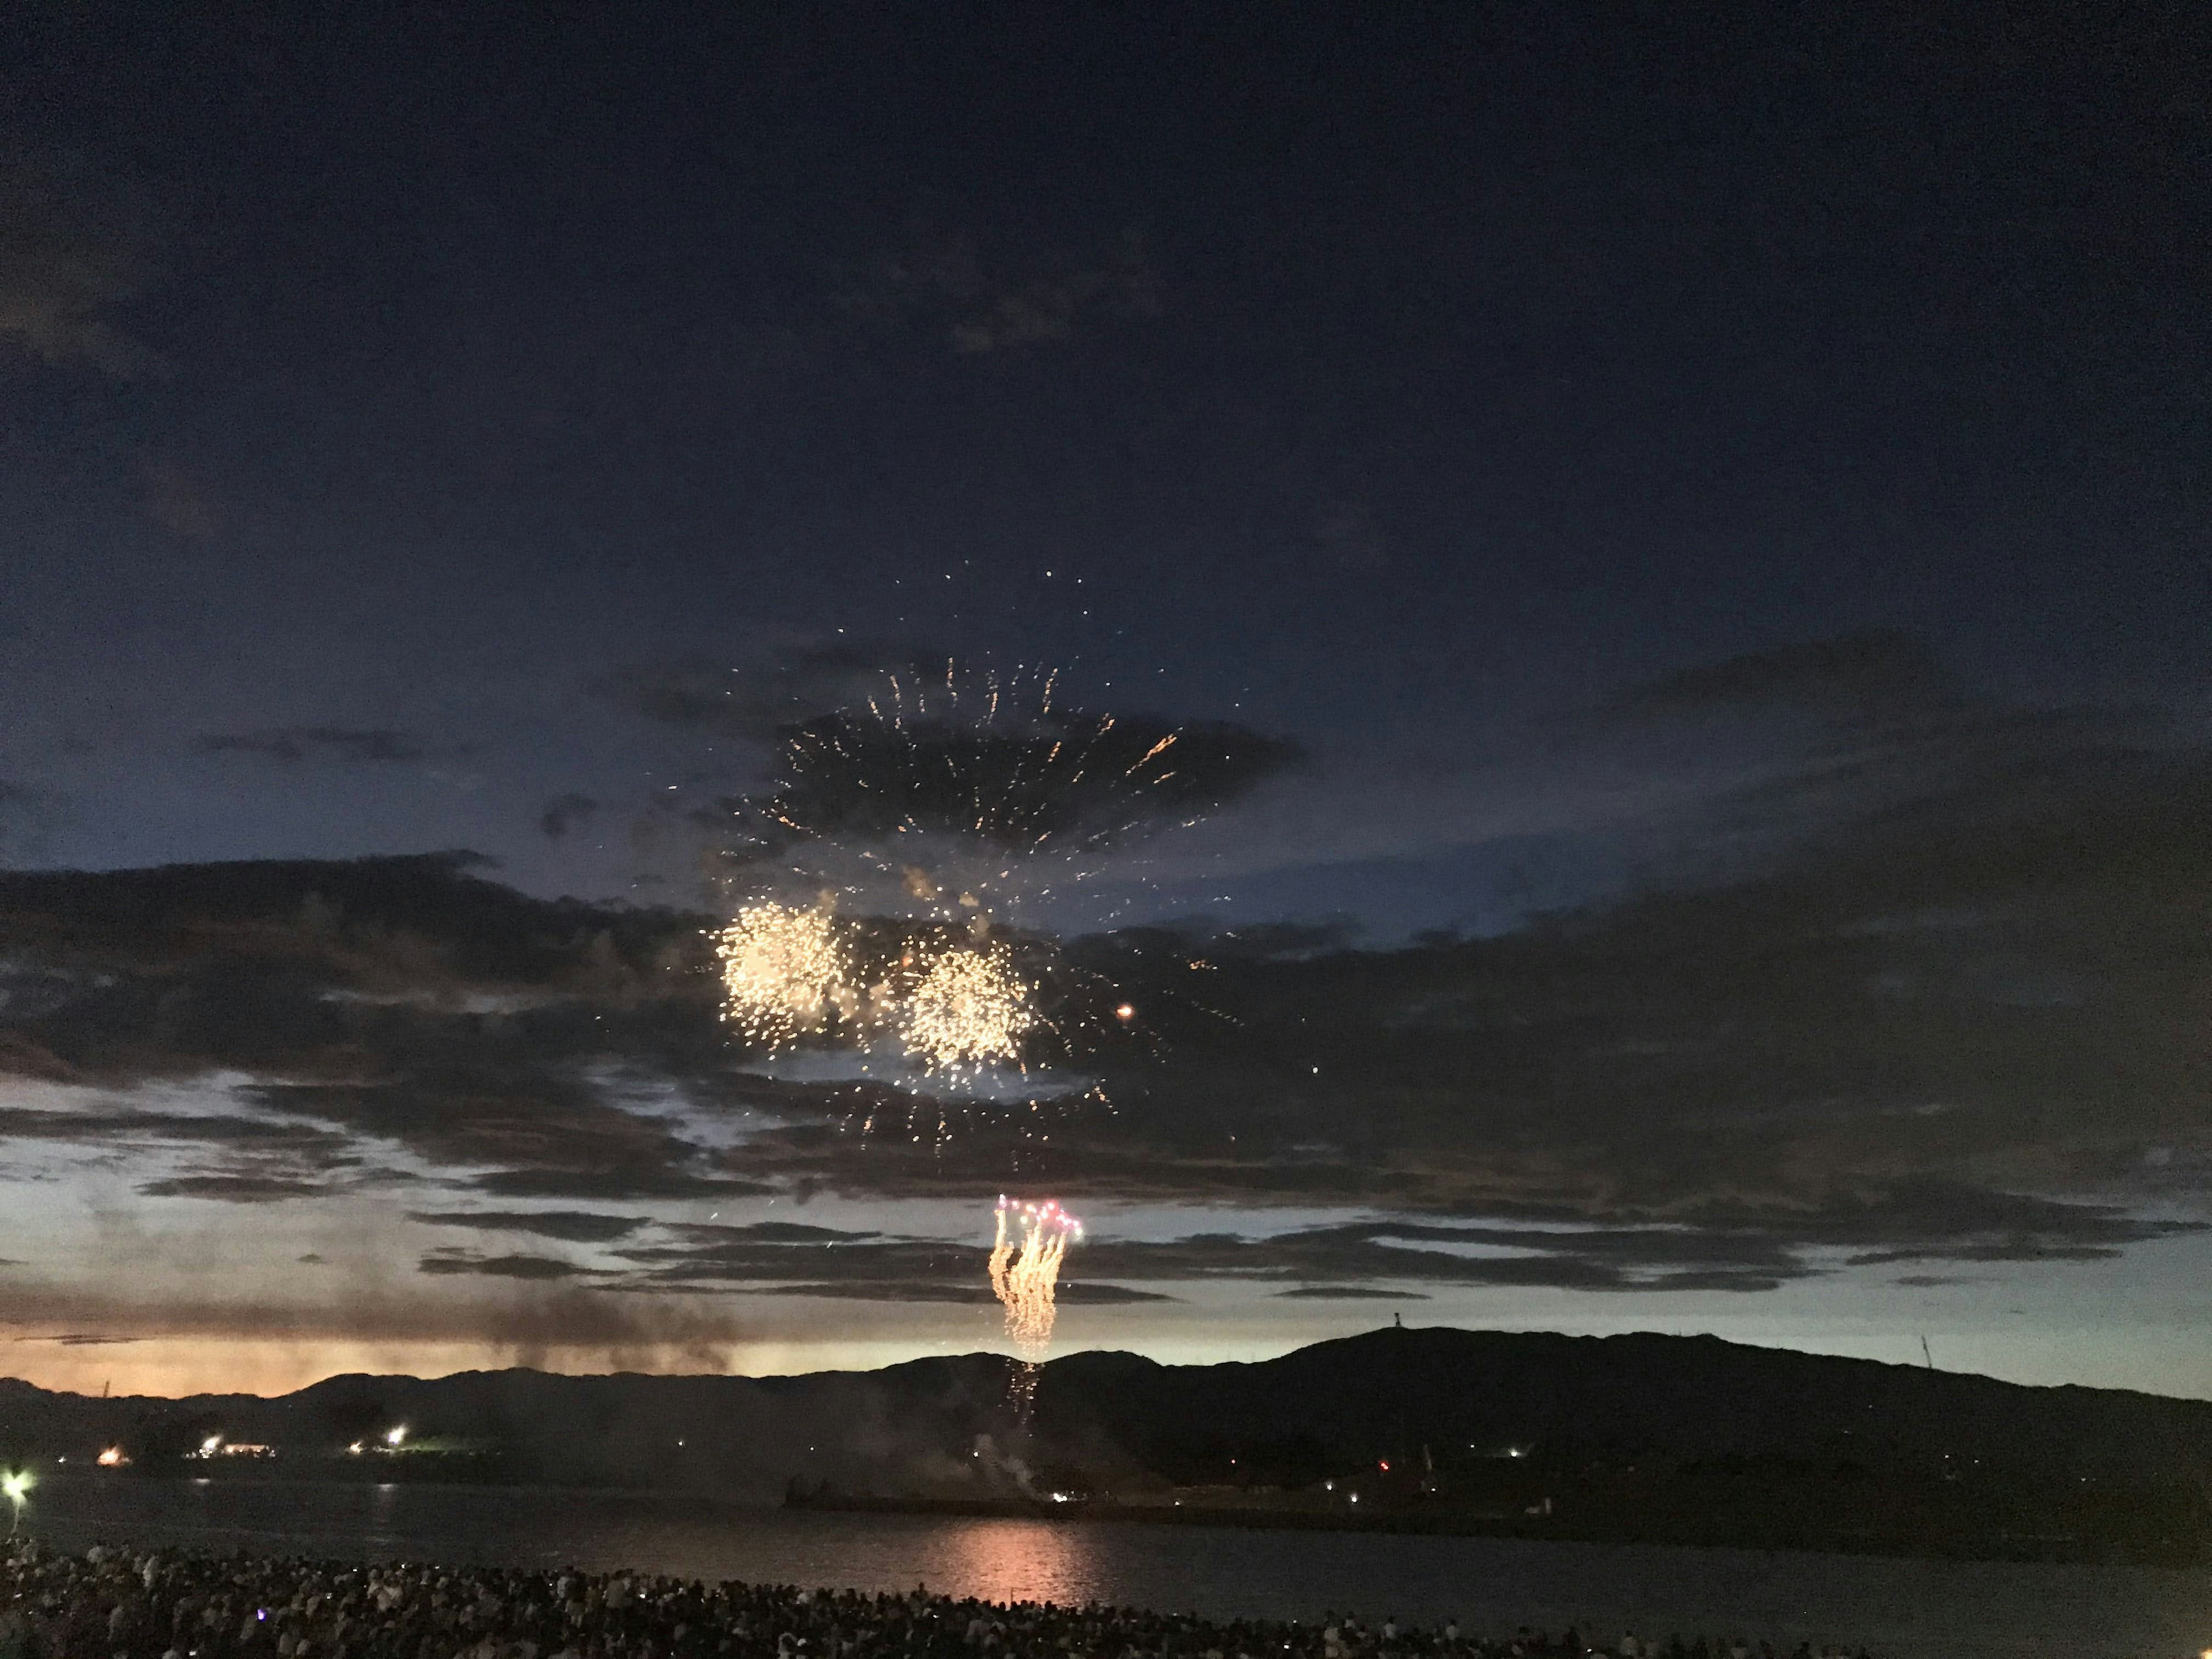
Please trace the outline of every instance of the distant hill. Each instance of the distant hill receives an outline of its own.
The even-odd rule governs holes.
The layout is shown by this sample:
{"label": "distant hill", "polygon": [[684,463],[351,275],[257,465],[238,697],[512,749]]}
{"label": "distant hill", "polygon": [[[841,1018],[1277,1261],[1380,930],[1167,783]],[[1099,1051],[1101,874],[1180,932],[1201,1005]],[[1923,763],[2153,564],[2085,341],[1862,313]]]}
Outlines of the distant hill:
{"label": "distant hill", "polygon": [[[2029,1388],[1989,1378],[1667,1335],[1575,1336],[1394,1328],[1313,1346],[1267,1363],[1170,1367],[1127,1352],[1079,1352],[1043,1366],[1026,1425],[1012,1403],[1013,1362],[987,1353],[793,1377],[559,1376],[520,1370],[441,1378],[343,1376],[282,1398],[94,1399],[0,1381],[0,1455],[83,1460],[113,1444],[134,1460],[121,1479],[167,1470],[252,1478],[459,1478],[680,1488],[769,1501],[787,1492],[1018,1504],[1061,1492],[1130,1504],[1299,1518],[1565,1533],[1930,1547],[1971,1524],[1984,1553],[2011,1538],[2060,1553],[2100,1553],[2100,1537],[2142,1534],[2120,1553],[2191,1559],[2212,1539],[2212,1403],[2083,1388]],[[208,1438],[272,1445],[273,1461],[186,1457]]]}
{"label": "distant hill", "polygon": [[1465,1449],[1516,1445],[1555,1457],[1854,1457],[1863,1462],[1961,1461],[2091,1480],[2212,1481],[2212,1404],[2109,1389],[2026,1387],[1983,1376],[1730,1343],[1717,1338],[1637,1334],[1601,1338],[1438,1328],[1387,1329],[1311,1346],[1269,1362],[1171,1368],[1121,1353],[1079,1353],[1047,1365],[1038,1397],[1037,1422],[1049,1437],[1094,1435],[1152,1463],[1220,1441],[1311,1436],[1353,1462]]}

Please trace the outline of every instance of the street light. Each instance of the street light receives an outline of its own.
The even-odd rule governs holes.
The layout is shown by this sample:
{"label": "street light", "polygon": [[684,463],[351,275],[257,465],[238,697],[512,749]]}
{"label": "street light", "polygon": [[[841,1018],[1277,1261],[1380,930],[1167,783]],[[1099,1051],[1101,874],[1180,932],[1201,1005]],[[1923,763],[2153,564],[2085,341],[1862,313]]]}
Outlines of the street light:
{"label": "street light", "polygon": [[33,1477],[29,1473],[21,1470],[9,1472],[0,1477],[0,1496],[4,1496],[11,1504],[13,1510],[10,1530],[11,1535],[19,1528],[21,1513],[30,1489],[34,1484]]}

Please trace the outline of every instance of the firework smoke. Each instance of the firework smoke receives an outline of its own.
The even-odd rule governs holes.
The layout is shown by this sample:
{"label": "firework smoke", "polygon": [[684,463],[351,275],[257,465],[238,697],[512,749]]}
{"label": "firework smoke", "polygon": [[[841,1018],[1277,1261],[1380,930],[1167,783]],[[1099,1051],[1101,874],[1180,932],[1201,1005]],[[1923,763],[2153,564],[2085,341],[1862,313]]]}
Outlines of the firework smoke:
{"label": "firework smoke", "polygon": [[1020,1353],[1033,1364],[1048,1350],[1055,1320],[1054,1296],[1060,1267],[1069,1244],[1082,1237],[1081,1224],[1054,1201],[1021,1205],[1002,1196],[995,1211],[995,1239],[988,1262],[992,1288],[1006,1310],[1005,1330]]}

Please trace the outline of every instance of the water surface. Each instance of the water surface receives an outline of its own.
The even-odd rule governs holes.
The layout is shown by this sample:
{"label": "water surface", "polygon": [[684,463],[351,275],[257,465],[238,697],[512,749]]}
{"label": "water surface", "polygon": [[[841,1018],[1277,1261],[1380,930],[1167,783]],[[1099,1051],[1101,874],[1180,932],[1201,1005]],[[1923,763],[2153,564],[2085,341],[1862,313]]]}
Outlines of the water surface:
{"label": "water surface", "polygon": [[1097,1601],[1214,1614],[1313,1619],[1330,1611],[1499,1633],[1525,1624],[1601,1634],[1742,1632],[1781,1641],[1848,1642],[1904,1659],[2192,1659],[2212,1642],[2212,1574],[2142,1568],[1915,1561],[1735,1550],[1156,1526],[1129,1522],[848,1514],[740,1507],[664,1494],[443,1486],[56,1479],[38,1488],[26,1523],[42,1538],[73,1549],[100,1539],[338,1557],[637,1569],[675,1575],[888,1590],[913,1589],[1003,1600]]}

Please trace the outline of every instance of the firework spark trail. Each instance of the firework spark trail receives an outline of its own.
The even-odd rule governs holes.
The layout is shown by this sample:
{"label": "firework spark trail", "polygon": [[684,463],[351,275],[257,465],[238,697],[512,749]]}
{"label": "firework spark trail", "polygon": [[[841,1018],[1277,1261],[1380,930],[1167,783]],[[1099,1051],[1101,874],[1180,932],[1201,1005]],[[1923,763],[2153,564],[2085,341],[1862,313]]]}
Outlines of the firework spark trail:
{"label": "firework spark trail", "polygon": [[773,1052],[793,1045],[803,1033],[820,1028],[833,1009],[850,1009],[857,1000],[845,950],[827,908],[800,908],[772,902],[747,906],[714,939],[726,992],[722,1017],[742,1028],[749,1039]]}
{"label": "firework spark trail", "polygon": [[1055,1286],[1068,1245],[1082,1237],[1082,1224],[1053,1200],[1023,1205],[1001,1196],[995,1212],[995,1237],[988,1264],[992,1288],[1006,1310],[1005,1331],[1023,1357],[1033,1364],[1048,1352],[1055,1322]]}

